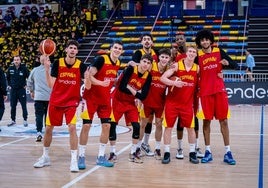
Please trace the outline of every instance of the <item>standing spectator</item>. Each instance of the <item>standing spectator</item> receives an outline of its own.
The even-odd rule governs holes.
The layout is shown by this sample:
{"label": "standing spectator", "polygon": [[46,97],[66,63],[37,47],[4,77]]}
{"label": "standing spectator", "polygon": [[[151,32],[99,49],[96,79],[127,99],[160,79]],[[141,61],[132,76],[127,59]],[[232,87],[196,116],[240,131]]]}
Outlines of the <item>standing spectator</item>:
{"label": "standing spectator", "polygon": [[[4,103],[7,99],[7,92],[6,90],[7,86],[6,82],[6,78],[3,70],[0,67],[0,85],[1,83],[0,88],[0,120],[1,122],[5,109],[5,105]],[[1,132],[1,128],[0,130]]]}
{"label": "standing spectator", "polygon": [[142,13],[142,6],[140,1],[137,1],[135,5],[136,15],[137,16],[141,16],[142,15],[141,11]]}
{"label": "standing spectator", "polygon": [[237,64],[221,49],[217,47],[211,47],[214,42],[214,37],[213,33],[209,30],[204,29],[198,32],[195,39],[196,45],[201,48],[198,52],[198,62],[200,70],[199,92],[200,102],[199,112],[197,113],[197,117],[203,120],[203,131],[205,144],[205,148],[206,148],[204,157],[201,160],[202,163],[207,163],[213,160],[210,145],[210,128],[211,120],[215,119],[219,120],[219,122],[226,152],[225,153],[223,161],[230,165],[234,165],[237,163],[233,158],[232,153],[230,147],[229,130],[228,125],[228,119],[230,116],[230,114],[228,102],[228,98],[222,74],[222,70],[223,66],[229,66],[233,68],[237,68]]}
{"label": "standing spectator", "polygon": [[79,45],[77,41],[71,40],[67,43],[65,50],[67,56],[55,61],[52,66],[50,74],[50,62],[45,60],[45,67],[46,79],[49,87],[53,88],[52,89],[49,102],[47,118],[46,119],[46,128],[44,138],[43,150],[43,154],[33,166],[36,168],[41,168],[50,165],[49,150],[52,140],[52,135],[54,126],[61,126],[63,122],[63,117],[65,116],[66,123],[68,127],[70,138],[71,161],[70,166],[70,172],[78,172],[77,154],[78,140],[76,129],[76,109],[79,104],[80,100],[80,94],[81,80],[84,76],[87,66],[76,58],[78,51],[78,47]]}
{"label": "standing spectator", "polygon": [[42,134],[43,124],[44,120],[46,117],[48,106],[51,90],[51,88],[47,86],[45,71],[44,62],[46,61],[50,61],[49,57],[41,54],[40,58],[40,62],[41,64],[33,69],[30,74],[27,81],[27,85],[29,89],[31,94],[31,98],[34,98],[35,118],[37,134],[36,141],[41,143],[42,139]]}
{"label": "standing spectator", "polygon": [[254,81],[255,79],[253,77],[253,69],[255,66],[255,61],[253,55],[247,50],[245,50],[246,56],[246,63],[247,69],[246,67],[246,72],[250,79],[250,81]]}
{"label": "standing spectator", "polygon": [[8,89],[10,89],[10,94],[11,114],[11,123],[6,126],[12,126],[16,124],[16,112],[17,102],[19,101],[21,105],[23,113],[23,117],[24,121],[23,124],[26,128],[28,126],[27,119],[28,115],[27,108],[26,85],[26,79],[27,79],[29,75],[29,71],[25,65],[21,63],[21,57],[17,55],[18,56],[14,56],[12,64],[8,69],[7,71],[7,75]]}

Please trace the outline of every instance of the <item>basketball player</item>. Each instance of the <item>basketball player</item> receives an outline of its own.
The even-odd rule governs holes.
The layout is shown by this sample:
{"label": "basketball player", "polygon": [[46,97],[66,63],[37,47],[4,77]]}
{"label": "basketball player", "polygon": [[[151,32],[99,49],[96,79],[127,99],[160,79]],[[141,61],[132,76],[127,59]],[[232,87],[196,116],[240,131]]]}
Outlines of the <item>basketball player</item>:
{"label": "basketball player", "polygon": [[[153,61],[153,59],[148,53],[142,56],[139,64],[135,66],[128,66],[120,76],[118,80],[117,87],[115,88],[114,95],[112,100],[113,114],[114,115],[113,120],[116,125],[122,116],[124,115],[127,123],[131,123],[133,128],[131,153],[130,151],[129,161],[137,163],[141,163],[143,162],[139,155],[140,155],[140,148],[136,147],[139,139],[140,132],[139,113],[135,101],[136,98],[142,101],[147,97],[151,84],[152,78],[149,72]],[[116,126],[112,126],[111,125],[110,134],[110,139],[115,145],[116,135]]]}
{"label": "basketball player", "polygon": [[52,135],[54,126],[61,126],[63,122],[63,116],[65,116],[66,124],[67,124],[70,136],[71,161],[70,166],[70,172],[78,172],[77,154],[78,140],[76,129],[76,109],[79,104],[80,100],[80,92],[81,80],[84,76],[85,71],[85,77],[88,77],[89,72],[86,65],[76,58],[78,51],[78,47],[79,45],[77,41],[71,40],[67,42],[65,50],[66,54],[66,58],[61,58],[57,60],[52,64],[51,73],[50,72],[50,61],[46,60],[44,61],[46,77],[47,82],[48,86],[52,88],[46,121],[46,128],[44,137],[43,150],[43,155],[39,159],[34,165],[35,168],[41,168],[50,165],[49,150],[52,140]]}
{"label": "basketball player", "polygon": [[[157,62],[153,61],[152,66],[152,68],[150,72],[152,76],[152,81],[148,95],[144,101],[142,101],[142,105],[140,114],[141,118],[141,126],[140,137],[143,138],[144,132],[145,127],[152,116],[156,117],[155,118],[155,123],[156,127],[155,134],[155,142],[156,140],[154,155],[157,160],[161,160],[161,149],[162,127],[163,115],[165,100],[166,85],[161,82],[160,79],[161,75],[166,71],[167,67],[170,62],[171,57],[171,53],[170,49],[164,48],[159,50],[159,62]],[[141,138],[140,141],[141,143]]]}
{"label": "basketball player", "polygon": [[[182,59],[186,57],[186,48],[187,50],[186,43],[186,39],[184,35],[180,33],[178,33],[177,35],[176,33],[175,39],[176,41],[175,46],[177,53],[175,54],[174,61],[176,63]],[[183,145],[183,132],[184,128],[180,126],[180,120],[178,120],[177,123],[177,137],[178,147],[176,157],[178,159],[183,159],[184,157],[182,145]],[[197,156],[198,158],[202,158],[204,155],[199,147],[199,122],[196,116],[195,118],[195,124],[196,142],[196,150]],[[175,50],[174,48],[171,50]]]}
{"label": "basketball player", "polygon": [[[147,33],[146,33],[141,36],[141,42],[142,48],[135,51],[132,57],[132,61],[136,62],[134,63],[139,63],[141,59],[141,58],[144,54],[148,54],[152,56],[153,60],[156,62],[158,62],[158,51],[154,50],[153,47],[153,38],[151,34]],[[152,152],[149,143],[149,137],[151,133],[152,127],[153,116],[151,116],[148,120],[147,124],[140,127],[140,131],[141,133],[138,145],[147,156],[154,156],[154,152]],[[138,108],[140,108],[141,104],[139,100]]]}
{"label": "basketball player", "polygon": [[[170,161],[170,149],[172,129],[178,117],[180,120],[180,127],[187,127],[189,145],[190,147],[189,157],[189,161],[197,165],[199,162],[196,155],[195,148],[196,137],[194,127],[195,126],[194,119],[195,118],[193,105],[196,107],[197,95],[198,71],[198,66],[193,62],[197,55],[197,49],[192,46],[188,46],[186,53],[186,58],[181,60],[173,65],[174,67],[168,69],[162,76],[160,80],[168,86],[168,93],[166,97],[164,116],[165,115],[164,127],[165,125],[164,134],[164,140],[165,150],[164,157],[162,160],[162,164],[168,164]],[[170,79],[173,76],[179,79],[174,80]]]}
{"label": "basketball player", "polygon": [[96,163],[101,166],[108,167],[112,167],[114,166],[113,162],[108,161],[105,156],[105,152],[107,141],[108,143],[110,128],[110,117],[112,108],[111,105],[111,89],[114,85],[117,78],[117,74],[120,67],[120,62],[119,58],[123,51],[123,44],[119,41],[115,41],[111,46],[110,50],[110,54],[101,55],[97,57],[90,67],[91,78],[92,84],[91,89],[85,89],[83,97],[86,101],[86,105],[87,109],[82,114],[83,124],[82,129],[80,134],[79,147],[79,158],[78,163],[79,169],[86,169],[85,158],[85,152],[86,146],[88,139],[88,135],[92,122],[95,112],[97,112],[98,116],[101,120],[102,126],[102,131],[100,136],[100,140],[99,151]]}
{"label": "basketball player", "polygon": [[223,161],[230,165],[234,165],[237,163],[233,158],[230,146],[228,120],[230,114],[228,104],[228,99],[226,90],[222,76],[222,72],[223,66],[229,66],[233,68],[237,68],[237,64],[221,49],[217,47],[211,47],[214,42],[214,37],[213,33],[209,30],[204,29],[197,33],[195,41],[198,47],[202,49],[198,51],[198,61],[200,69],[200,76],[199,93],[201,105],[197,117],[203,119],[203,131],[206,150],[205,155],[200,162],[207,163],[213,160],[210,145],[210,127],[211,121],[214,117],[219,120],[220,127],[224,143],[226,153],[225,153]]}

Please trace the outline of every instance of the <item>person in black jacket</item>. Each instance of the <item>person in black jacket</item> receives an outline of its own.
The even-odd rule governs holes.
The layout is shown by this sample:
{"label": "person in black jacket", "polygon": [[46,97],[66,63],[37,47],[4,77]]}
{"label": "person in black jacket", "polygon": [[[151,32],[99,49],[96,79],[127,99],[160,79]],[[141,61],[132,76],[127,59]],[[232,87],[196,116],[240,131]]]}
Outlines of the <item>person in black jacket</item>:
{"label": "person in black jacket", "polygon": [[[7,89],[6,78],[4,72],[0,67],[0,120],[1,122],[5,109],[5,103],[4,103],[7,99],[7,94],[6,87]],[[1,128],[0,130],[1,132]]]}
{"label": "person in black jacket", "polygon": [[19,56],[14,56],[13,62],[11,66],[8,68],[7,73],[7,79],[8,87],[6,87],[10,90],[10,94],[11,114],[11,123],[6,126],[12,126],[16,124],[16,110],[17,102],[19,101],[22,107],[23,115],[24,122],[23,123],[26,128],[28,126],[27,119],[28,114],[27,110],[26,83],[26,79],[27,79],[29,75],[29,71],[25,65],[21,64],[21,57]]}

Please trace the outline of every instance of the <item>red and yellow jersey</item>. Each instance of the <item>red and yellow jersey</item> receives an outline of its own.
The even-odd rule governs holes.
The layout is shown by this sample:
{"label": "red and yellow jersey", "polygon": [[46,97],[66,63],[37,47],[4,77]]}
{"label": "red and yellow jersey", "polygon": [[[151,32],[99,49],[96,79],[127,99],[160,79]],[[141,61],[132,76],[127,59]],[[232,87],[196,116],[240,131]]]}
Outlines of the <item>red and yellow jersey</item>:
{"label": "red and yellow jersey", "polygon": [[217,75],[222,71],[222,65],[220,62],[221,60],[220,49],[216,47],[214,47],[211,53],[205,53],[201,50],[198,51],[198,60],[200,71],[200,96],[212,95],[213,94],[220,92],[225,92],[224,80]]}
{"label": "red and yellow jersey", "polygon": [[166,85],[161,82],[160,79],[163,73],[160,73],[160,72],[158,68],[158,63],[156,63],[155,60],[152,64],[152,68],[150,72],[151,76],[152,76],[152,80],[150,88],[148,95],[144,101],[143,102],[144,105],[147,106],[155,108],[158,108],[163,106],[165,101],[165,97]]}
{"label": "red and yellow jersey", "polygon": [[108,55],[102,55],[104,59],[104,63],[100,70],[96,73],[94,77],[99,80],[103,81],[106,80],[110,80],[110,84],[108,87],[104,87],[99,85],[92,85],[90,89],[89,90],[85,90],[83,97],[84,99],[88,100],[92,100],[97,104],[110,104],[111,96],[110,91],[111,93],[111,89],[114,85],[117,78],[117,73],[120,67],[120,62],[118,59],[115,64],[112,63]]}
{"label": "red and yellow jersey", "polygon": [[[138,66],[135,66],[132,74],[128,83],[131,87],[137,91],[141,90],[144,85],[146,81],[149,74],[150,74],[147,70],[140,78],[138,75]],[[118,87],[115,90],[114,96],[117,100],[124,101],[134,102],[135,100],[135,96],[131,95],[133,94],[128,94],[121,91],[120,91]],[[122,73],[119,78],[118,82],[120,82],[123,77],[124,73]]]}
{"label": "red and yellow jersey", "polygon": [[58,75],[55,82],[54,86],[53,86],[50,98],[50,104],[60,107],[77,106],[79,105],[80,97],[81,78],[80,67],[81,61],[77,59],[76,60],[73,66],[70,68],[67,67],[64,61],[64,58],[60,58],[59,60]]}
{"label": "red and yellow jersey", "polygon": [[198,65],[194,64],[193,65],[192,67],[188,72],[185,68],[185,64],[184,66],[183,60],[182,60],[178,62],[178,71],[174,73],[174,76],[177,76],[181,81],[186,82],[187,82],[187,85],[182,87],[182,88],[175,87],[171,90],[172,87],[168,86],[169,90],[168,93],[166,97],[166,102],[171,103],[178,106],[184,106],[191,105],[193,106],[194,101],[194,97],[196,92],[198,80]]}
{"label": "red and yellow jersey", "polygon": [[[150,54],[155,62],[158,62],[158,57],[156,53],[152,48]],[[142,56],[146,54],[148,54],[142,49],[140,49]]]}
{"label": "red and yellow jersey", "polygon": [[180,60],[185,58],[186,57],[186,53],[182,53],[178,52],[176,58],[175,57],[175,62],[181,61]]}

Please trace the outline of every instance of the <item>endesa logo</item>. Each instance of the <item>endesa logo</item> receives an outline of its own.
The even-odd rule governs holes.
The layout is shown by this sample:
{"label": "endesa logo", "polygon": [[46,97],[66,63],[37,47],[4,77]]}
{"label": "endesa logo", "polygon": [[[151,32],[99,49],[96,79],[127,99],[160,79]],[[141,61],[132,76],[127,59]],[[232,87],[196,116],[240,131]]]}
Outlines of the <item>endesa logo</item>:
{"label": "endesa logo", "polygon": [[265,82],[254,83],[250,82],[238,82],[234,83],[225,83],[228,96],[230,102],[234,104],[268,104],[268,84]]}

